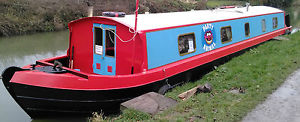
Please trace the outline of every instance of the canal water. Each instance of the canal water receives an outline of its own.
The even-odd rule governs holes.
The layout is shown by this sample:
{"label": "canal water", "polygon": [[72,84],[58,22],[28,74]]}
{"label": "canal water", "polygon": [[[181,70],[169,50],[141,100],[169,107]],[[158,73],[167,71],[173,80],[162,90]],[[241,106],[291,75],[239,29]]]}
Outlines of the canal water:
{"label": "canal water", "polygon": [[[7,67],[12,66],[22,66],[33,63],[37,60],[66,54],[66,52],[68,45],[68,31],[61,31],[59,32],[55,32],[41,33],[30,35],[10,37],[0,38],[0,73]],[[17,122],[40,121],[48,121],[50,120],[32,120],[16,103],[6,90],[1,80],[0,85],[0,121],[7,122]],[[299,28],[300,26],[300,6],[294,6],[285,10],[290,13],[291,17],[292,25]],[[85,121],[85,119],[81,119],[81,121]],[[58,121],[57,119],[53,121]]]}
{"label": "canal water", "polygon": [[[61,55],[65,54],[68,46],[68,31],[59,31],[61,32],[42,33],[30,35],[10,37],[8,38],[0,38],[0,73],[7,67],[12,66],[22,66],[34,63],[37,60]],[[9,94],[1,81],[0,84],[0,122],[26,122],[31,121],[30,117],[21,109]]]}

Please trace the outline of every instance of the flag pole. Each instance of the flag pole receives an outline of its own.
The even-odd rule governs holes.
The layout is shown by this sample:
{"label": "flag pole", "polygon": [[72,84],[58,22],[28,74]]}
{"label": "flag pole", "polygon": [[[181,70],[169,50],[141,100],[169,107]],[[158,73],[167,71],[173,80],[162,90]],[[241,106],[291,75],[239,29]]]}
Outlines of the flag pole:
{"label": "flag pole", "polygon": [[139,6],[138,8],[139,4],[139,0],[136,0],[136,5],[135,18],[135,26],[134,30],[135,34],[137,30],[137,21]]}
{"label": "flag pole", "polygon": [[[135,55],[135,42],[136,44],[135,40],[136,41],[137,27],[137,21],[139,6],[138,8],[139,2],[139,0],[136,0],[136,5],[135,18],[135,22],[134,33],[134,37],[133,41],[134,39],[133,46],[132,50],[133,48],[132,52],[133,51],[132,59],[134,59]],[[131,73],[133,74],[134,72],[134,61],[132,61]]]}

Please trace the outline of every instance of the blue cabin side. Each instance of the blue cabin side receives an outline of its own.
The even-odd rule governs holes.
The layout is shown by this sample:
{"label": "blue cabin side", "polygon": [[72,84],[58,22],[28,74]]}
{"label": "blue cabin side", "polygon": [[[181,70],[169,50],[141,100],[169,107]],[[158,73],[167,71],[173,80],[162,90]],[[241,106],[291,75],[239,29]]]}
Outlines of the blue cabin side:
{"label": "blue cabin side", "polygon": [[[197,25],[174,28],[150,32],[146,32],[147,44],[148,68],[149,70],[192,57],[193,56],[202,54],[209,51],[227,46],[236,43],[268,33],[281,29],[285,27],[285,17],[284,13],[275,13],[277,14],[272,14],[257,16],[236,19],[216,22],[201,24]],[[186,38],[188,43],[186,44],[192,46],[187,50],[182,52],[178,51],[181,50],[179,42],[182,39]],[[225,41],[224,36],[222,34],[226,33],[230,33],[229,29],[231,32],[232,39]],[[250,28],[248,29],[244,28]]]}

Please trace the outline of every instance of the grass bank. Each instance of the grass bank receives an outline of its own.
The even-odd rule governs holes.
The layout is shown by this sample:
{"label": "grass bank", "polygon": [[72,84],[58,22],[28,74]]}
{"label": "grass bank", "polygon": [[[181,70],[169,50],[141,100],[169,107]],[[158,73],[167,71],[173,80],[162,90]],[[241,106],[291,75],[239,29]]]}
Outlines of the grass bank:
{"label": "grass bank", "polygon": [[[102,11],[122,11],[128,14],[132,14],[135,10],[135,0],[115,0],[113,1],[107,0],[48,0],[0,0],[0,36],[9,36],[34,33],[39,32],[57,31],[58,30],[67,29],[67,26],[70,21],[87,16],[88,3],[94,7],[94,16],[102,15]],[[152,13],[162,12],[179,11],[184,11],[194,9],[205,9],[205,4],[201,2],[195,4],[183,2],[179,0],[140,0],[140,8],[139,12],[143,14],[146,10]]]}
{"label": "grass bank", "polygon": [[[188,121],[192,120],[199,121],[227,121],[225,122],[239,121],[257,105],[265,100],[268,96],[270,94],[280,86],[291,73],[300,67],[300,52],[299,48],[300,42],[300,32],[286,37],[291,39],[286,41],[271,40],[247,51],[243,54],[234,58],[205,75],[198,81],[188,83],[182,86],[177,87],[165,95],[180,101],[177,97],[177,95],[200,84],[203,84],[207,82],[211,83],[214,88],[212,94],[199,94],[185,101],[181,101],[177,106],[155,116],[151,116],[144,113],[131,110],[126,110],[120,115],[116,117],[109,117],[104,120],[111,121],[158,121],[156,120],[165,121]],[[231,89],[241,87],[245,89],[245,94],[235,94],[228,92]],[[95,118],[91,120],[95,122]],[[102,119],[97,121],[104,121]]]}
{"label": "grass bank", "polygon": [[85,16],[84,9],[81,5],[77,3],[72,0],[42,0],[0,0],[0,17],[1,15],[0,22],[0,36],[7,36],[24,34],[40,32],[61,30],[66,28],[68,23],[72,20]]}
{"label": "grass bank", "polygon": [[[70,21],[87,16],[88,3],[94,7],[94,15],[100,15],[104,11],[123,11],[128,14],[132,14],[135,10],[135,0],[114,0],[112,1],[108,0],[0,0],[0,36],[9,36],[41,32],[55,31],[65,29],[67,28],[67,25]],[[200,9],[209,9],[225,5],[245,5],[246,0],[208,0],[207,2],[204,0],[190,0],[193,2],[182,2],[185,0],[140,0],[140,7],[139,12],[143,13],[147,11],[151,13],[165,12],[186,11],[193,9],[199,10]],[[254,0],[250,0],[252,5],[274,3],[270,0],[260,0],[263,2],[258,2]],[[291,3],[290,0],[283,0],[282,4],[283,3]]]}

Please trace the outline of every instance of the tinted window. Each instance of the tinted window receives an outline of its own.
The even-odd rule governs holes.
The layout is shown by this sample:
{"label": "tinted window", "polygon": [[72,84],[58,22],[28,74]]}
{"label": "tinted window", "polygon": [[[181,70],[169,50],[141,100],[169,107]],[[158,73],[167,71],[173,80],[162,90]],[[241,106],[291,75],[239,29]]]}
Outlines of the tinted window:
{"label": "tinted window", "polygon": [[94,50],[95,48],[95,53],[98,54],[102,54],[103,53],[102,48],[103,50],[103,41],[102,40],[103,36],[103,32],[101,28],[99,28],[95,27],[94,30],[94,40],[95,46]]}
{"label": "tinted window", "polygon": [[115,56],[115,34],[114,36],[115,30],[111,29],[108,29],[104,32],[106,32],[105,41],[106,39],[105,44],[106,44],[105,48],[106,46],[105,51],[105,55],[108,56]]}

